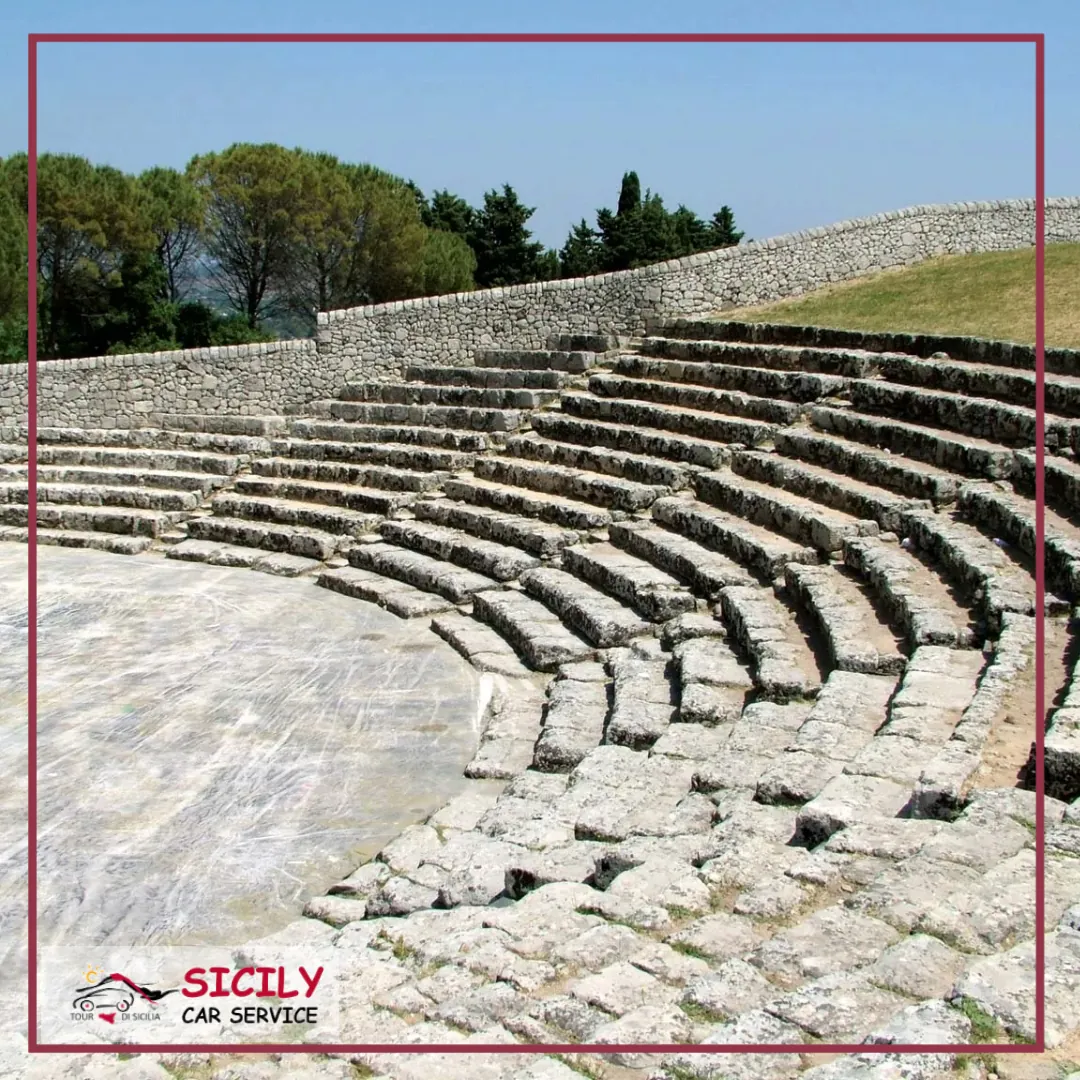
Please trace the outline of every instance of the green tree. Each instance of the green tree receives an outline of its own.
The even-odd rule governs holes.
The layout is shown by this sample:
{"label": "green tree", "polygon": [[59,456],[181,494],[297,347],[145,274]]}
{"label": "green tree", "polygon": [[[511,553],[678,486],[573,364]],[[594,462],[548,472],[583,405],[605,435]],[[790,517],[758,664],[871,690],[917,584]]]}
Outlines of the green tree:
{"label": "green tree", "polygon": [[422,219],[424,225],[430,229],[444,231],[468,238],[473,227],[476,211],[463,199],[445,190],[434,192],[430,204]]}
{"label": "green tree", "polygon": [[632,171],[623,174],[616,214],[620,217],[625,217],[637,212],[641,208],[642,198],[640,181],[636,172]]}
{"label": "green tree", "polygon": [[584,277],[602,272],[604,265],[604,251],[599,234],[588,225],[584,217],[572,230],[559,254],[562,276],[567,277]]}
{"label": "green tree", "polygon": [[11,171],[13,176],[9,178],[9,170],[0,161],[0,318],[6,318],[18,312],[25,312],[26,301],[28,248],[27,217],[24,207],[20,205],[16,185],[12,181],[17,179],[17,165]]}
{"label": "green tree", "polygon": [[710,249],[712,236],[710,226],[684,205],[680,205],[670,216],[672,226],[676,240],[676,249],[670,257],[681,257]]}
{"label": "green tree", "polygon": [[744,233],[735,229],[735,222],[733,212],[729,206],[725,205],[713,215],[710,225],[709,247],[717,248],[737,245],[742,240]]}
{"label": "green tree", "polygon": [[199,194],[189,177],[172,168],[154,167],[140,174],[137,183],[143,213],[155,238],[157,256],[165,272],[166,293],[169,303],[180,303],[191,285],[195,268],[203,210]]}
{"label": "green tree", "polygon": [[249,327],[256,328],[260,319],[288,305],[287,283],[298,236],[298,224],[308,206],[303,187],[305,176],[300,153],[274,144],[239,144],[230,145],[225,151],[197,156],[188,164],[187,174],[204,198],[204,235],[210,276],[230,307],[246,318]]}
{"label": "green tree", "polygon": [[525,225],[536,209],[525,207],[510,184],[504,184],[501,192],[494,190],[485,193],[483,207],[475,216],[469,238],[477,259],[476,282],[481,289],[538,281],[541,273],[540,259],[544,249],[543,245],[530,240],[531,233]]}
{"label": "green tree", "polygon": [[425,239],[423,267],[423,295],[430,296],[469,291],[475,288],[474,274],[476,269],[476,256],[463,237],[445,231],[429,229]]}

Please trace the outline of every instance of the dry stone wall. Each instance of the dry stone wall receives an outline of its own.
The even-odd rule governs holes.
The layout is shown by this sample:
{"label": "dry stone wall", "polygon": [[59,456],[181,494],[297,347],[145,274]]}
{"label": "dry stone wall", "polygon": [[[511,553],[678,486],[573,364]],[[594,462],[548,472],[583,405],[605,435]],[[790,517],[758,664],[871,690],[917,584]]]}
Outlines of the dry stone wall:
{"label": "dry stone wall", "polygon": [[[914,207],[623,272],[320,313],[315,340],[168,353],[46,362],[38,366],[38,413],[41,423],[122,426],[146,422],[156,413],[185,412],[242,415],[296,411],[306,402],[333,395],[348,379],[393,380],[402,377],[405,362],[468,365],[480,347],[539,348],[552,333],[601,332],[630,337],[643,333],[651,321],[776,300],[881,269],[914,263],[935,255],[1021,248],[1034,243],[1033,199]],[[1080,197],[1047,199],[1045,216],[1047,242],[1080,242]],[[0,368],[0,425],[26,419],[27,365]]]}

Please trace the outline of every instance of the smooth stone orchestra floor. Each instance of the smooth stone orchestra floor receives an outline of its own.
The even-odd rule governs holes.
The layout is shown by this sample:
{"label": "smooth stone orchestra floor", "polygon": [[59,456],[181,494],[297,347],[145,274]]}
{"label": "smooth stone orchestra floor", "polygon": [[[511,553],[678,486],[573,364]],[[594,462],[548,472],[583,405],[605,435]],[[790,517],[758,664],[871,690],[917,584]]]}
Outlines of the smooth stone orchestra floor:
{"label": "smooth stone orchestra floor", "polygon": [[[252,571],[43,546],[38,549],[39,942],[43,945],[242,943],[297,919],[303,901],[354,869],[409,824],[422,820],[464,787],[463,771],[478,743],[481,678],[421,623],[408,624],[371,605],[318,588],[310,581],[281,579]],[[6,777],[26,777],[26,548],[0,543],[0,740]],[[7,943],[19,935],[25,868],[25,784],[8,780],[0,797],[0,934]]]}

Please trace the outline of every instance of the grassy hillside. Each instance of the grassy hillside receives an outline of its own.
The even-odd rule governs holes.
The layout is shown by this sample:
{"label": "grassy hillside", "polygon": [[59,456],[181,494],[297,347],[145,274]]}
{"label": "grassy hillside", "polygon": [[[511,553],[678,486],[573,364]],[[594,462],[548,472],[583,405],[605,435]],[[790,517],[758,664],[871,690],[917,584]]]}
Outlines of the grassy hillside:
{"label": "grassy hillside", "polygon": [[[759,307],[726,310],[718,316],[726,319],[811,325],[861,330],[958,334],[1022,342],[1034,342],[1034,249],[938,257],[911,267],[891,270],[817,290],[804,296]],[[1080,244],[1058,244],[1046,246],[1046,345],[1080,348]]]}

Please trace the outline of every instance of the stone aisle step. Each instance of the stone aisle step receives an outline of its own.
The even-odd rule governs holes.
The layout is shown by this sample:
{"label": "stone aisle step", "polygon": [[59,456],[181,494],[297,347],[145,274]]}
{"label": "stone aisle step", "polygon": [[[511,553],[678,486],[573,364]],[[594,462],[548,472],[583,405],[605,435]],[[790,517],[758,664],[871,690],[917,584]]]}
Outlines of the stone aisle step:
{"label": "stone aisle step", "polygon": [[376,604],[402,618],[423,618],[450,610],[455,605],[442,597],[371,571],[351,566],[338,569],[324,570],[318,577],[317,584],[348,596]]}
{"label": "stone aisle step", "polygon": [[384,540],[461,566],[501,582],[517,578],[527,570],[540,565],[539,559],[517,548],[477,538],[459,530],[421,521],[384,521],[379,530]]}
{"label": "stone aisle step", "polygon": [[695,488],[699,499],[741,519],[783,534],[798,543],[810,545],[827,554],[839,551],[845,539],[852,536],[875,535],[880,531],[876,521],[855,518],[851,515],[827,508],[812,500],[727,472],[700,473],[695,479]]}
{"label": "stone aisle step", "polygon": [[717,468],[729,461],[730,453],[727,447],[713,441],[616,423],[585,419],[562,412],[538,412],[531,417],[532,430],[545,438],[592,448],[605,447],[619,453],[640,454],[706,468]]}
{"label": "stone aisle step", "polygon": [[595,446],[584,447],[573,443],[560,442],[534,433],[509,437],[503,452],[508,455],[539,461],[604,475],[655,487],[662,487],[672,492],[686,488],[690,481],[690,469],[660,458],[639,455]]}
{"label": "stone aisle step", "polygon": [[846,541],[843,550],[844,562],[867,581],[895,624],[902,627],[912,648],[927,644],[967,647],[977,644],[971,610],[957,601],[951,587],[936,574],[897,543],[877,537],[861,537]]}
{"label": "stone aisle step", "polygon": [[746,664],[738,658],[724,639],[718,636],[688,638],[674,647],[673,656],[677,667],[680,705],[678,720],[683,724],[715,726],[735,723],[742,713],[749,694],[754,690],[754,681]]}
{"label": "stone aisle step", "polygon": [[627,521],[610,524],[608,531],[611,544],[652,564],[710,600],[714,600],[721,589],[731,585],[748,585],[754,583],[754,579],[744,568],[725,556],[679,534],[648,521]]}
{"label": "stone aisle step", "polygon": [[542,567],[528,571],[521,576],[521,584],[529,594],[557,614],[563,622],[599,648],[607,648],[624,644],[632,638],[650,632],[650,625],[619,601],[588,585],[563,570]]}
{"label": "stone aisle step", "polygon": [[967,476],[1002,478],[1010,476],[1016,467],[1012,450],[990,440],[955,434],[929,426],[924,426],[897,419],[864,414],[847,408],[816,406],[810,410],[810,421],[816,429],[922,461],[939,468]]}
{"label": "stone aisle step", "polygon": [[669,658],[655,650],[643,653],[632,647],[610,651],[605,664],[613,680],[613,698],[610,718],[605,733],[605,742],[638,750],[650,748],[665,732],[678,715],[678,696],[675,684],[669,674]]}
{"label": "stone aisle step", "polygon": [[444,493],[451,499],[458,500],[494,510],[534,518],[569,529],[584,530],[602,528],[612,520],[610,512],[587,503],[492,482],[477,478],[455,478],[444,483]]}
{"label": "stone aisle step", "polygon": [[905,658],[892,631],[878,616],[870,599],[853,579],[836,566],[788,564],[785,571],[785,580],[789,591],[811,614],[824,635],[832,666],[841,670],[875,674],[898,674],[904,670]]}
{"label": "stone aisle step", "polygon": [[429,469],[397,468],[389,466],[309,459],[298,455],[290,457],[270,457],[252,461],[251,475],[303,481],[313,481],[389,491],[417,493],[436,490],[451,473]]}
{"label": "stone aisle step", "polygon": [[[45,528],[39,527],[36,532],[37,544],[42,545],[85,548],[119,554],[134,555],[143,553],[153,545],[153,538],[146,536],[130,536],[107,532]],[[0,541],[28,543],[28,528],[0,524]]]}
{"label": "stone aisle step", "polygon": [[721,443],[736,443],[753,446],[771,439],[776,426],[747,418],[732,417],[724,414],[622,399],[600,397],[595,395],[575,392],[562,394],[561,403],[563,412],[584,420],[606,421],[636,427],[649,428]]}
{"label": "stone aisle step", "polygon": [[792,614],[773,594],[771,590],[762,586],[730,586],[722,591],[719,597],[723,620],[733,638],[741,644],[753,661],[755,684],[766,698],[782,701],[793,698],[813,698],[821,689],[822,675],[813,652]]}
{"label": "stone aisle step", "polygon": [[490,626],[509,642],[528,665],[536,671],[553,671],[561,664],[573,661],[593,659],[595,651],[592,646],[565,626],[560,618],[544,604],[513,589],[473,594],[473,616]]}
{"label": "stone aisle step", "polygon": [[695,610],[695,597],[675,579],[650,563],[610,544],[593,543],[565,548],[562,553],[562,567],[569,573],[632,607],[645,618],[657,622],[663,622],[684,612]]}
{"label": "stone aisle step", "polygon": [[579,532],[567,530],[551,524],[486,507],[456,502],[449,499],[418,501],[412,508],[417,519],[457,529],[487,541],[517,547],[539,557],[555,557],[566,546],[579,543]]}
{"label": "stone aisle step", "polygon": [[394,447],[412,446],[472,453],[484,451],[491,445],[491,436],[476,431],[426,426],[422,424],[366,424],[311,420],[297,420],[290,425],[289,432],[294,439],[338,443],[347,442],[356,443],[389,444]]}
{"label": "stone aisle step", "polygon": [[672,530],[726,555],[766,577],[773,578],[791,561],[814,563],[820,561],[816,547],[795,542],[786,536],[704,503],[679,497],[657,500],[651,508],[652,517]]}
{"label": "stone aisle step", "polygon": [[908,509],[931,508],[929,499],[915,499],[896,494],[884,488],[838,474],[829,468],[793,460],[776,454],[757,451],[733,453],[730,469],[738,475],[757,482],[782,489],[860,520],[874,520],[883,530],[894,531],[898,526],[901,513]]}
{"label": "stone aisle step", "polygon": [[[531,763],[535,744],[539,735],[544,696],[540,688],[526,678],[516,678],[509,684],[495,685],[485,720],[485,727],[476,753],[464,771],[469,779],[509,780],[524,772]],[[452,900],[452,890],[444,890],[443,901]]]}
{"label": "stone aisle step", "polygon": [[805,403],[839,394],[846,386],[846,379],[840,376],[803,371],[789,371],[735,364],[655,359],[638,355],[620,356],[612,371],[619,376],[700,385],[757,396]]}
{"label": "stone aisle step", "polygon": [[609,708],[608,679],[602,664],[594,662],[581,662],[563,665],[549,685],[540,734],[535,746],[532,767],[542,772],[568,773],[602,742]]}
{"label": "stone aisle step", "polygon": [[597,374],[589,378],[588,391],[597,397],[621,400],[637,400],[659,405],[675,406],[680,408],[749,418],[771,424],[791,424],[799,418],[803,407],[798,403],[777,398],[761,397],[734,390],[715,389],[686,382],[665,382],[649,378],[627,377],[615,374]]}
{"label": "stone aisle step", "polygon": [[468,603],[473,593],[498,587],[498,583],[491,578],[454,565],[438,558],[387,543],[361,544],[351,550],[348,556],[351,565],[406,583],[424,592],[435,593],[457,604]]}
{"label": "stone aisle step", "polygon": [[955,501],[961,478],[908,457],[872,447],[840,437],[803,428],[791,427],[777,432],[773,443],[777,453],[848,475],[857,480],[891,489],[911,498],[929,499],[937,506]]}

